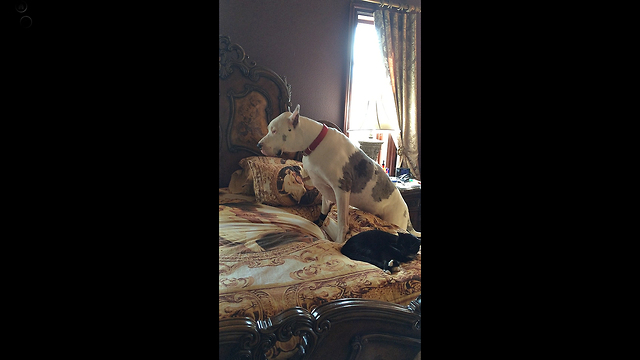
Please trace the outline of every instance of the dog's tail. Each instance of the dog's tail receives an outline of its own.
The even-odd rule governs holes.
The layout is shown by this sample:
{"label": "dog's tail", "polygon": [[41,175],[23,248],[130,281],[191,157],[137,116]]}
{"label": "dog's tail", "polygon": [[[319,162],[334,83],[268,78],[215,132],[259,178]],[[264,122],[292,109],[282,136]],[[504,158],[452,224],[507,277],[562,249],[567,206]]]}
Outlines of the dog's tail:
{"label": "dog's tail", "polygon": [[417,232],[413,227],[410,220],[409,220],[407,225],[407,229],[406,230],[413,235],[419,238],[421,238],[421,232]]}

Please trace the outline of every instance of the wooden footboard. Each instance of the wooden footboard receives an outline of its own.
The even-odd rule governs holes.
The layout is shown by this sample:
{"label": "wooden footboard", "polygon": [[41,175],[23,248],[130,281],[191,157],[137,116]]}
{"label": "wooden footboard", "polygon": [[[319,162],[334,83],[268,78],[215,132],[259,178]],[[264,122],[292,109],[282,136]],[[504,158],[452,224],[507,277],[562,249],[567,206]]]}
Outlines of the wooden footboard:
{"label": "wooden footboard", "polygon": [[221,320],[219,324],[219,351],[220,359],[327,359],[338,360],[371,359],[414,360],[421,349],[421,297],[419,296],[406,307],[381,301],[362,299],[340,299],[321,305],[311,312],[301,308],[293,308],[263,321],[254,321],[249,318],[233,318]]}

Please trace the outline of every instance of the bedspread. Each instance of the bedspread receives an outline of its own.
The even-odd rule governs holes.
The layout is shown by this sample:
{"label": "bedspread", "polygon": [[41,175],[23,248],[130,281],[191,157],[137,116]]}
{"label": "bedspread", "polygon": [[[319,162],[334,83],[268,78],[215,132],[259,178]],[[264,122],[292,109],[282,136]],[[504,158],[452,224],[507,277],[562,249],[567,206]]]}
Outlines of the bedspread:
{"label": "bedspread", "polygon": [[[306,210],[270,206],[258,203],[250,196],[231,194],[224,188],[219,190],[219,319],[231,317],[246,316],[256,320],[264,320],[296,305],[311,311],[316,307],[329,301],[341,298],[355,298],[376,299],[406,305],[421,293],[420,270],[421,253],[415,260],[401,265],[401,270],[389,275],[371,264],[352,260],[340,253],[340,245],[336,244],[317,226],[312,221],[315,211],[319,211],[319,206]],[[310,212],[309,219],[299,215],[297,211]],[[380,223],[382,230],[389,226],[379,219]],[[369,222],[368,227],[378,227]]]}

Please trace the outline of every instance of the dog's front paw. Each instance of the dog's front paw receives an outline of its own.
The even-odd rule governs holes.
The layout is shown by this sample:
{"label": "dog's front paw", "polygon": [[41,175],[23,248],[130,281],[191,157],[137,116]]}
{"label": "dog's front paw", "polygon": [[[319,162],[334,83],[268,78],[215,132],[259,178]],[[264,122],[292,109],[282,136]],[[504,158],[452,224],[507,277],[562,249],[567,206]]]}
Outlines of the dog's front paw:
{"label": "dog's front paw", "polygon": [[319,217],[314,223],[320,227],[322,227],[327,216],[327,214],[323,214],[321,213]]}

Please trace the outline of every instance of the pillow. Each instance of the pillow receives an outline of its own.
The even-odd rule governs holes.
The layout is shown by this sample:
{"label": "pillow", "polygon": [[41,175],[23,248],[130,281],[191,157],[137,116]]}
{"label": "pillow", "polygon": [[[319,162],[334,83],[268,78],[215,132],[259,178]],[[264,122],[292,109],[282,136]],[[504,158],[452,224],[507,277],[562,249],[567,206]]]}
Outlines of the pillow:
{"label": "pillow", "polygon": [[275,163],[272,161],[247,161],[254,180],[253,184],[256,200],[262,203],[275,206],[314,205],[320,204],[322,199],[319,192],[315,187],[311,185],[307,175],[302,168],[302,163],[292,160],[277,159],[283,161],[283,163]]}
{"label": "pillow", "polygon": [[271,164],[285,164],[296,165],[301,163],[293,160],[287,160],[275,157],[256,156],[252,156],[241,159],[239,163],[242,169],[234,171],[231,176],[229,187],[230,192],[234,194],[255,195],[254,188],[253,174],[249,166],[249,162],[259,162]]}
{"label": "pillow", "polygon": [[248,167],[245,169],[241,169],[236,171],[232,173],[229,185],[229,191],[234,194],[254,195],[253,180],[253,175]]}
{"label": "pillow", "polygon": [[301,165],[302,163],[298,161],[289,159],[285,159],[277,157],[259,156],[250,156],[240,160],[239,164],[243,169],[248,167],[248,164],[252,162],[256,162],[269,164],[280,165]]}

